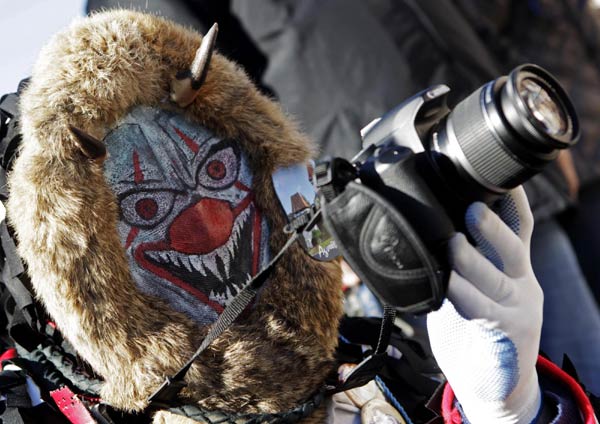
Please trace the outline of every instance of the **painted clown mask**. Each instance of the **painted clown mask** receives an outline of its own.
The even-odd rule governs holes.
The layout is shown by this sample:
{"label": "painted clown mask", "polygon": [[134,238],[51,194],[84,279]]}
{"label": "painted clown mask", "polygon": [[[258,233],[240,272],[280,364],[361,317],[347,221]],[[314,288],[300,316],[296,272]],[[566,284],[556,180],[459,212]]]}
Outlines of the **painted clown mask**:
{"label": "painted clown mask", "polygon": [[255,205],[252,186],[252,174],[245,156],[235,141],[219,138],[205,128],[187,121],[178,114],[148,107],[137,107],[114,129],[104,139],[109,155],[105,165],[105,175],[117,196],[120,208],[119,234],[129,260],[131,272],[138,286],[143,292],[166,299],[172,306],[203,325],[212,323],[251,277],[257,273],[268,261],[268,230],[266,221]]}

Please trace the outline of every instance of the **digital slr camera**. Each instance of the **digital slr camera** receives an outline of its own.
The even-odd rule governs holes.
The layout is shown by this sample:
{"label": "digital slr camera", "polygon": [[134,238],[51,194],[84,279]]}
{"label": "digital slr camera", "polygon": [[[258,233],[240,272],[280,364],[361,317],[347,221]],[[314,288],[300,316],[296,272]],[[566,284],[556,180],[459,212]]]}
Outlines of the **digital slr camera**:
{"label": "digital slr camera", "polygon": [[450,271],[446,256],[447,243],[454,233],[462,229],[466,207],[475,200],[491,205],[509,191],[538,173],[563,150],[577,142],[580,132],[575,110],[566,92],[552,75],[538,66],[526,64],[516,68],[508,75],[487,83],[464,99],[452,111],[447,107],[446,98],[450,90],[446,85],[435,86],[417,94],[370,124],[362,130],[363,149],[352,161],[336,158],[316,166],[317,183],[321,194],[319,201],[325,227],[333,236],[341,253],[356,273],[383,302],[405,312],[420,313],[438,308],[444,298]]}

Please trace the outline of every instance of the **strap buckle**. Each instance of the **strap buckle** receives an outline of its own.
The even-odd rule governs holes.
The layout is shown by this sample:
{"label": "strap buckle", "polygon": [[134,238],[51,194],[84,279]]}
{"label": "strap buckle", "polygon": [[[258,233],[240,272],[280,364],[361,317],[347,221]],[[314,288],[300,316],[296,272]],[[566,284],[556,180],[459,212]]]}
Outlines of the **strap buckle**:
{"label": "strap buckle", "polygon": [[169,407],[173,405],[182,389],[188,384],[183,380],[166,377],[165,381],[161,385],[148,399],[148,401],[151,406],[164,407]]}

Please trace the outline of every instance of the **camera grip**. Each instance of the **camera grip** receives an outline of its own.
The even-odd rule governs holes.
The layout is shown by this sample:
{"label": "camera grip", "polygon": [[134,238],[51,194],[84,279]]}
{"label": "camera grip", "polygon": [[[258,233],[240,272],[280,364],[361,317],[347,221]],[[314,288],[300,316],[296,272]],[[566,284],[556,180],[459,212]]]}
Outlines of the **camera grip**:
{"label": "camera grip", "polygon": [[413,228],[397,209],[380,195],[365,185],[353,181],[348,184],[343,192],[329,202],[321,198],[324,223],[335,239],[345,259],[356,273],[383,302],[401,311],[413,313],[426,312],[439,307],[444,296],[446,279],[442,268],[426,248]]}

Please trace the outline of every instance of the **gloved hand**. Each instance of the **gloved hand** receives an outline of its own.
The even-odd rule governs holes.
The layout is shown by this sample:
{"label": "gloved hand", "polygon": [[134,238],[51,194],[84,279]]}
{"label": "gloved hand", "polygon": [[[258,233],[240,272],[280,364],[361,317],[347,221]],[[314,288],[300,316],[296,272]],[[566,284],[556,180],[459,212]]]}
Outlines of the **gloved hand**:
{"label": "gloved hand", "polygon": [[433,352],[468,420],[473,424],[486,423],[530,423],[535,417],[541,405],[541,395],[535,366],[539,347],[542,319],[543,293],[534,275],[530,261],[530,241],[533,228],[533,219],[524,190],[520,187],[504,197],[498,208],[498,215],[481,202],[473,203],[466,212],[466,227],[478,247],[473,247],[463,234],[458,234],[450,241],[449,254],[453,269],[449,283],[447,299],[439,310],[428,314],[427,325]]}

